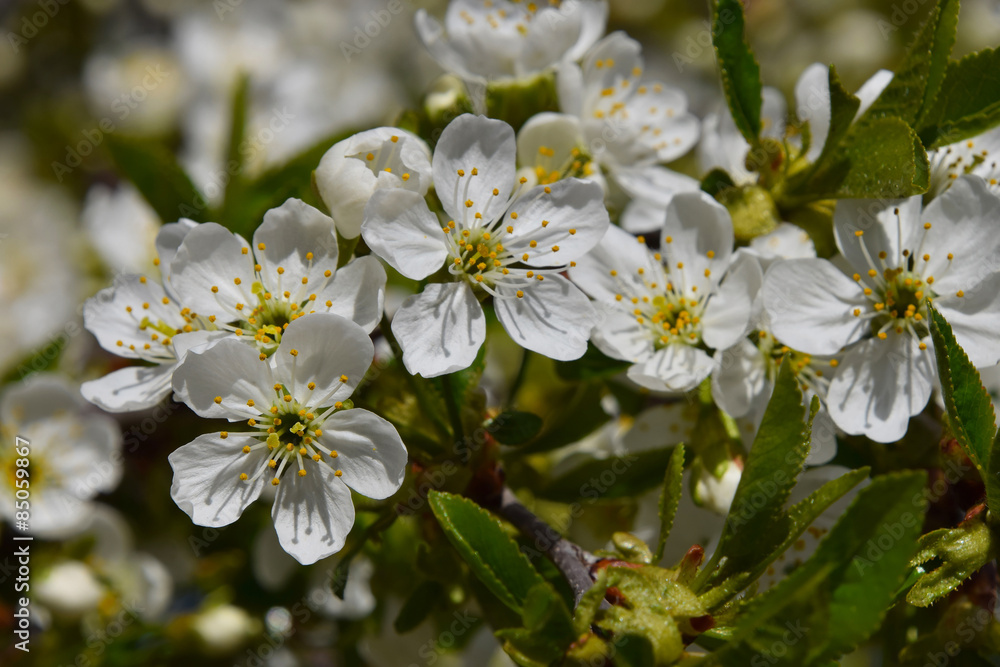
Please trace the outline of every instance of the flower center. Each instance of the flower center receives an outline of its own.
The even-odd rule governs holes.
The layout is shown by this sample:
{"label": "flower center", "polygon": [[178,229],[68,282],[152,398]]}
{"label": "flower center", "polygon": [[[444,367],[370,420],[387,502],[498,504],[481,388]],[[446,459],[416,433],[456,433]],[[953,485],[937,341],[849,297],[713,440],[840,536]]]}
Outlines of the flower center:
{"label": "flower center", "polygon": [[802,389],[807,389],[824,396],[829,382],[827,370],[836,368],[840,362],[837,358],[817,357],[791,348],[781,343],[768,331],[762,329],[750,334],[751,341],[756,344],[766,362],[768,378],[772,383],[776,380],[779,369],[784,360],[788,359],[790,368],[798,380]]}

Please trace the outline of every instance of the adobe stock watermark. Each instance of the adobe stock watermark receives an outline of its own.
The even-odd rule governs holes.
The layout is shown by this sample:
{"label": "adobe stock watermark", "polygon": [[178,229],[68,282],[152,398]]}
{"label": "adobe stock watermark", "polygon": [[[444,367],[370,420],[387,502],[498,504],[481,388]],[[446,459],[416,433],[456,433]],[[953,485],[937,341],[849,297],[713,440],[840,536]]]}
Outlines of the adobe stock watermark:
{"label": "adobe stock watermark", "polygon": [[876,23],[878,29],[884,40],[889,40],[890,34],[897,31],[911,19],[916,12],[928,2],[928,0],[904,0],[902,3],[893,3],[889,16],[889,20],[880,18]]}
{"label": "adobe stock watermark", "polygon": [[117,124],[123,121],[164,81],[172,77],[174,72],[164,69],[160,64],[147,66],[141,81],[129,91],[112,100],[110,106],[114,115],[101,118],[94,127],[81,131],[82,138],[74,144],[65,146],[65,157],[63,162],[53,161],[51,166],[57,181],[61,183],[64,177],[82,164],[85,158],[92,154],[104,141],[106,137],[117,130]]}
{"label": "adobe stock watermark", "polygon": [[39,34],[59,12],[62,6],[68,4],[70,0],[36,0],[39,11],[27,13],[23,16],[17,32],[9,31],[7,35],[7,40],[14,53],[19,53],[21,47],[27,45],[29,41]]}

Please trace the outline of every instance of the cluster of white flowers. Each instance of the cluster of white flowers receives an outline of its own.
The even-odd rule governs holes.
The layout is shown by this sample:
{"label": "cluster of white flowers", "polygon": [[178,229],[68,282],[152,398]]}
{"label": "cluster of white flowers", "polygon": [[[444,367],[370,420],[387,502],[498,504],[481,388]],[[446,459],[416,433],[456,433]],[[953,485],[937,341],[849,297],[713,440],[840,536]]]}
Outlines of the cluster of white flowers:
{"label": "cluster of white flowers", "polygon": [[[561,109],[531,116],[517,132],[504,121],[467,113],[450,120],[432,148],[415,134],[390,126],[364,131],[333,145],[317,166],[314,183],[327,213],[294,198],[267,212],[250,242],[220,225],[183,219],[158,227],[153,261],[109,242],[105,260],[119,275],[84,306],[84,323],[105,350],[137,363],[82,384],[82,396],[110,413],[149,409],[172,395],[202,417],[247,425],[200,436],[170,454],[173,500],[200,526],[230,525],[258,496],[274,491],[272,518],[281,548],[305,564],[340,551],[355,520],[351,491],[373,499],[390,498],[404,482],[408,454],[394,425],[350,401],[374,359],[373,331],[397,343],[407,372],[429,378],[467,369],[481,352],[492,313],[517,346],[564,362],[581,358],[591,342],[604,355],[629,364],[622,380],[667,399],[705,386],[721,410],[754,432],[784,361],[789,363],[809,399],[819,396],[812,465],[831,460],[837,430],[889,443],[904,437],[910,418],[926,407],[937,379],[928,326],[928,305],[941,310],[976,366],[1000,363],[1000,237],[993,228],[1000,214],[995,153],[998,130],[931,153],[933,187],[926,197],[892,201],[844,200],[837,203],[833,223],[839,256],[823,260],[803,229],[787,222],[740,248],[730,210],[668,164],[696,148],[703,171],[724,168],[737,186],[756,183],[746,143],[726,110],[697,119],[680,89],[646,78],[640,45],[620,31],[603,36],[608,6],[595,0],[539,8],[532,2],[454,0],[442,25],[422,10],[416,15],[417,32],[438,64],[471,86],[532,85],[549,76]],[[809,124],[810,145],[787,133],[786,102],[773,88],[763,91],[763,134],[810,163],[820,157],[831,124],[827,68],[813,64],[796,86],[796,118]],[[94,239],[118,237],[113,222],[125,214],[142,220],[133,246],[148,246],[158,221],[142,204],[94,191],[88,203],[88,226]],[[52,466],[87,465],[87,452],[113,450],[118,442],[102,418],[89,415],[71,443],[39,430],[32,438],[69,454],[53,457]],[[35,528],[76,520],[89,497],[114,487],[121,462],[106,479],[85,489],[53,486],[51,494],[74,496],[73,512],[38,512]],[[733,463],[701,478],[696,487],[706,505],[724,513],[742,469]],[[419,285],[389,317],[385,316],[386,267]],[[4,424],[34,429],[39,416],[12,392],[1,406]],[[890,82],[891,73],[879,72],[858,91],[860,117]],[[646,418],[662,446],[666,427],[682,420],[671,405]],[[54,387],[46,403],[50,409],[79,409]]]}

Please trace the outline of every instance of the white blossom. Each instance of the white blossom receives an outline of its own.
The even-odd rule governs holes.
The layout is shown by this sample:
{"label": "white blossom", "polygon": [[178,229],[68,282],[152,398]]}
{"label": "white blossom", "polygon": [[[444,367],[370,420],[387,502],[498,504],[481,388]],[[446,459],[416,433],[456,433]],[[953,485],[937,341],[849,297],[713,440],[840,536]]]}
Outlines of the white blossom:
{"label": "white blossom", "polygon": [[[116,423],[105,415],[88,413],[88,405],[63,377],[49,374],[40,374],[8,387],[0,399],[0,432],[4,438],[0,446],[0,466],[5,472],[0,488],[1,516],[13,524],[15,517],[15,492],[20,489],[30,489],[29,534],[48,539],[60,539],[75,533],[88,522],[95,510],[93,497],[116,489],[122,475],[121,436]],[[27,441],[28,455],[19,454],[17,437]],[[18,459],[27,459],[28,466],[17,465]],[[28,470],[22,477],[18,473],[19,468]]]}
{"label": "white blossom", "polygon": [[291,322],[273,356],[258,355],[254,348],[231,337],[201,351],[189,353],[175,373],[173,385],[178,397],[202,417],[246,421],[249,431],[206,434],[174,451],[168,458],[175,473],[171,497],[198,525],[217,527],[232,524],[268,483],[277,488],[271,516],[282,548],[302,564],[310,564],[341,550],[355,518],[350,488],[370,498],[383,499],[393,494],[402,483],[408,454],[393,426],[371,412],[345,404],[370,366],[375,350],[366,332],[354,323],[332,313],[320,313]]}
{"label": "white blossom", "polygon": [[279,207],[268,211],[254,234],[252,245],[241,237],[214,223],[204,223],[192,229],[181,244],[171,264],[170,286],[179,294],[182,303],[217,326],[269,354],[280,341],[282,332],[289,323],[309,314],[331,312],[352,320],[369,332],[381,319],[386,278],[384,267],[373,257],[356,258],[338,270],[339,250],[331,218],[298,199],[289,199]]}
{"label": "white blossom", "polygon": [[447,9],[443,25],[421,8],[415,18],[417,31],[427,50],[443,69],[469,82],[482,83],[498,79],[522,79],[548,70],[564,59],[577,60],[604,32],[608,8],[604,0],[579,0],[559,4],[518,2],[510,0],[452,0]]}
{"label": "white blossom", "polygon": [[479,297],[491,296],[500,323],[517,344],[555,359],[576,359],[584,353],[595,314],[586,296],[559,273],[598,243],[609,223],[599,186],[570,178],[524,191],[525,178],[516,183],[514,133],[506,123],[466,114],[453,121],[442,134],[433,156],[434,185],[446,217],[438,218],[419,194],[401,189],[377,190],[367,206],[362,234],[369,247],[404,276],[420,281],[439,272],[452,282],[433,282],[403,303],[393,318],[392,329],[403,351],[403,363],[411,373],[431,377],[469,367],[485,339],[485,318]]}
{"label": "white blossom", "polygon": [[834,224],[838,247],[854,273],[848,276],[826,259],[798,259],[775,263],[768,271],[763,290],[764,304],[777,337],[787,345],[810,354],[833,355],[844,349],[844,355],[828,389],[827,405],[834,422],[847,433],[865,435],[878,442],[894,442],[905,434],[909,418],[925,408],[935,380],[935,367],[928,333],[927,306],[931,301],[951,325],[959,343],[978,367],[1000,362],[1000,349],[994,337],[1000,322],[1000,237],[994,233],[994,222],[1000,215],[1000,200],[978,176],[962,176],[948,190],[922,210],[920,197],[890,201],[844,200],[837,205]]}
{"label": "white blossom", "polygon": [[633,363],[627,374],[633,381],[652,390],[678,392],[692,390],[711,373],[714,366],[710,351],[730,347],[745,334],[751,320],[753,296],[760,281],[758,263],[739,257],[733,263],[733,225],[726,209],[705,193],[678,193],[667,207],[658,253],[647,248],[642,237],[636,238],[616,227],[611,227],[597,248],[570,270],[571,279],[602,305],[602,316],[593,334],[594,343],[607,355]]}
{"label": "white blossom", "polygon": [[383,127],[362,132],[335,144],[325,153],[315,173],[316,186],[334,221],[339,234],[346,238],[356,238],[360,233],[366,204],[377,189],[402,188],[425,196],[431,184],[431,151],[423,140],[408,132],[397,128]]}

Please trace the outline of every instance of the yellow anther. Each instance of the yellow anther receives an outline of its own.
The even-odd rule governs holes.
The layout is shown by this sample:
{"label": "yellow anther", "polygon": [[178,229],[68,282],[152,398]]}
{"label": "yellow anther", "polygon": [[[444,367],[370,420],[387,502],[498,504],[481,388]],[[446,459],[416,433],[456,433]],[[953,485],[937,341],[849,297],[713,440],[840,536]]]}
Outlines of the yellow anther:
{"label": "yellow anther", "polygon": [[217,396],[214,398],[214,402],[217,404],[221,404],[222,400],[222,398],[221,396]]}

